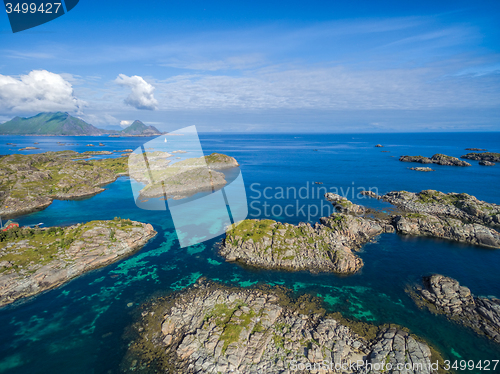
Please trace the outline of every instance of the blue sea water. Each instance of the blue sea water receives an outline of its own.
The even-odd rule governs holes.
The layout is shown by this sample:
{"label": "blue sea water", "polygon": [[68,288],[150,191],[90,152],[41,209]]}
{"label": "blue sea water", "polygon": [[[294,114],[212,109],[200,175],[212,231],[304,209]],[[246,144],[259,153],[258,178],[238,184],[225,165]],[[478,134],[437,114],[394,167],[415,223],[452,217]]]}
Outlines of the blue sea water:
{"label": "blue sea water", "polygon": [[[365,246],[360,254],[365,264],[361,272],[351,276],[282,272],[253,269],[227,263],[218,255],[215,246],[220,237],[188,248],[179,247],[172,220],[168,213],[140,210],[134,204],[129,178],[123,177],[107,186],[103,193],[84,200],[56,201],[45,210],[18,218],[22,225],[43,222],[46,226],[63,225],[99,219],[111,219],[117,216],[151,223],[158,232],[158,236],[137,253],[116,263],[81,276],[61,287],[0,309],[0,373],[115,373],[129,343],[123,334],[137,316],[137,307],[147,300],[187,287],[201,277],[246,287],[260,283],[285,285],[298,293],[308,293],[321,296],[329,310],[341,312],[346,317],[373,323],[395,323],[405,326],[431,343],[449,359],[491,360],[500,358],[500,347],[461,326],[417,308],[405,292],[406,287],[419,281],[424,274],[439,273],[456,278],[476,295],[500,297],[500,251],[427,238],[408,238],[394,234],[384,234]],[[393,190],[419,191],[425,189],[434,189],[446,192],[466,192],[486,201],[499,204],[500,165],[485,168],[472,160],[469,168],[433,165],[434,172],[424,173],[408,170],[413,164],[399,162],[398,157],[405,154],[429,156],[439,153],[460,157],[468,146],[500,152],[500,133],[429,133],[425,134],[245,134],[201,134],[204,153],[219,152],[235,157],[240,164],[246,187],[251,218],[270,218],[292,223],[303,221],[317,222],[322,213],[322,187],[345,195],[355,202],[382,209],[390,208],[388,204],[358,196],[359,189],[374,189],[381,193]],[[41,152],[49,150],[73,149],[77,151],[134,149],[149,139],[139,138],[74,137],[0,137],[0,154]],[[15,152],[20,147],[31,146],[38,141],[40,150]],[[105,143],[105,147],[86,147],[100,142]],[[289,191],[289,197],[281,195],[280,191]],[[383,144],[385,148],[374,148],[377,143]],[[6,142],[15,143],[17,147],[7,146]],[[60,147],[57,142],[68,143]]]}

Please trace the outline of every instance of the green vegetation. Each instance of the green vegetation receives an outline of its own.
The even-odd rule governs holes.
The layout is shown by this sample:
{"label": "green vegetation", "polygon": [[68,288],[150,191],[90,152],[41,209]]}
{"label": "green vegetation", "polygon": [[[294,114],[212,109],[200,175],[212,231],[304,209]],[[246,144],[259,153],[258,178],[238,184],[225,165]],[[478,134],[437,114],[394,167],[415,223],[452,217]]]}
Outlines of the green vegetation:
{"label": "green vegetation", "polygon": [[[78,226],[42,228],[13,228],[6,231],[0,232],[0,262],[6,261],[11,263],[13,269],[17,271],[32,265],[44,265],[52,261],[65,255],[65,251],[77,240],[85,241],[84,234],[88,231],[97,227],[101,227],[109,229],[110,237],[110,241],[116,241],[115,235],[117,230],[128,231],[140,224],[134,224],[130,219],[124,219],[116,218],[112,221],[92,221]],[[0,273],[7,271],[10,267],[0,268]]]}
{"label": "green vegetation", "polygon": [[255,242],[260,241],[264,236],[268,236],[272,237],[273,233],[273,227],[276,222],[269,219],[263,220],[245,220],[243,221],[227,233],[228,237],[234,237],[238,236],[242,237],[244,241],[251,239]]}
{"label": "green vegetation", "polygon": [[417,202],[428,204],[436,203],[437,204],[443,204],[456,205],[460,201],[465,200],[470,196],[464,193],[460,194],[446,194],[439,191],[431,190],[425,190],[417,194],[418,199]]}
{"label": "green vegetation", "polygon": [[[21,209],[29,207],[31,203],[36,204],[36,200],[56,198],[61,195],[69,195],[82,196],[91,195],[101,191],[99,186],[114,181],[118,175],[128,171],[127,158],[109,158],[97,160],[74,160],[82,154],[72,151],[61,151],[29,155],[21,155],[17,154],[5,156],[0,159],[0,192],[2,192],[0,200],[0,207],[4,209],[13,208]],[[50,203],[50,199],[43,202]]]}
{"label": "green vegetation", "polygon": [[[252,318],[255,316],[255,312],[251,309],[246,313],[240,308],[247,305],[240,300],[236,300],[234,307],[230,307],[225,304],[216,304],[212,309],[205,317],[205,321],[215,322],[216,326],[221,327],[223,331],[220,338],[224,343],[222,350],[223,354],[225,352],[230,344],[238,341],[241,333],[243,329],[248,327],[248,325],[252,322]],[[238,309],[241,313],[240,317],[236,317],[234,314]]]}
{"label": "green vegetation", "polygon": [[105,131],[99,129],[75,117],[70,116],[68,113],[57,112],[55,113],[41,113],[35,116],[28,118],[17,117],[0,125],[0,134],[17,135],[89,135],[93,136],[105,133]]}

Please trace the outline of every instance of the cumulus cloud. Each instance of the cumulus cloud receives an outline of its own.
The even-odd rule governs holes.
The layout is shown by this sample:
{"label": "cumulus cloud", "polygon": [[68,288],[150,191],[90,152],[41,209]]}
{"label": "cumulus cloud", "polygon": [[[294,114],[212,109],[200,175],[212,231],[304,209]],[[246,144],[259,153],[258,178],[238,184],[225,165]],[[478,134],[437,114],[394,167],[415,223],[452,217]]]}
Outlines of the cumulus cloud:
{"label": "cumulus cloud", "polygon": [[119,74],[114,82],[120,85],[125,86],[131,89],[131,93],[129,95],[125,100],[125,104],[129,105],[138,109],[149,110],[153,110],[157,109],[158,101],[154,97],[153,92],[154,94],[155,87],[145,81],[142,77],[138,76],[133,76],[129,77],[123,74]]}
{"label": "cumulus cloud", "polygon": [[86,103],[74,96],[72,84],[70,83],[60,75],[44,70],[34,70],[26,75],[22,75],[17,78],[12,76],[0,75],[0,110],[7,112],[16,113],[51,111],[79,111]]}
{"label": "cumulus cloud", "polygon": [[127,120],[124,120],[120,121],[120,126],[125,127],[127,127],[133,123],[133,121]]}

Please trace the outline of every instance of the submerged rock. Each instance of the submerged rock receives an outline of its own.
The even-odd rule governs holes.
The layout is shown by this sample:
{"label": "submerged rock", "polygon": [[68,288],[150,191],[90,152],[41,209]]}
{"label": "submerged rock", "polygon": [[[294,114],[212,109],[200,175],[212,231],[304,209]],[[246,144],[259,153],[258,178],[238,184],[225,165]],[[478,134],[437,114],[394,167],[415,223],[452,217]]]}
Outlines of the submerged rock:
{"label": "submerged rock", "polygon": [[[199,281],[192,288],[165,302],[155,301],[150,309],[144,310],[142,319],[134,326],[139,336],[130,347],[122,366],[125,371],[143,372],[150,369],[168,373],[243,373],[250,374],[299,372],[324,373],[342,372],[357,373],[396,373],[397,364],[403,365],[409,361],[418,364],[420,369],[404,371],[408,374],[426,374],[435,373],[438,366],[428,345],[396,327],[382,327],[370,337],[360,336],[335,317],[326,315],[323,310],[304,300],[292,301],[279,289],[269,290],[230,288],[209,282]],[[343,363],[345,369],[339,371],[330,369],[340,368]]]}
{"label": "submerged rock", "polygon": [[431,276],[423,277],[423,288],[417,286],[417,292],[421,299],[414,299],[418,302],[425,301],[422,305],[433,306],[429,308],[432,312],[445,314],[457,322],[472,328],[477,332],[482,333],[486,335],[498,343],[500,343],[500,300],[496,298],[475,297],[468,288],[460,285],[457,280],[437,274]]}

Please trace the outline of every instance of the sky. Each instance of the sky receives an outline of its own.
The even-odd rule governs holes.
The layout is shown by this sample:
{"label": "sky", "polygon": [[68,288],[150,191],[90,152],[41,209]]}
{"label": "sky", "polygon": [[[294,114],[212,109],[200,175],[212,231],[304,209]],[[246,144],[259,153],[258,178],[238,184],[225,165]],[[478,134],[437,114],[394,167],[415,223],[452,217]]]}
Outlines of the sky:
{"label": "sky", "polygon": [[5,12],[0,17],[0,123],[17,116],[29,116],[48,111],[66,111],[96,126],[129,124],[137,119],[167,132],[193,125],[203,132],[373,132],[500,131],[500,1],[482,1],[287,1],[150,1],[81,0],[71,12],[36,28],[13,34]]}

